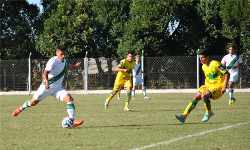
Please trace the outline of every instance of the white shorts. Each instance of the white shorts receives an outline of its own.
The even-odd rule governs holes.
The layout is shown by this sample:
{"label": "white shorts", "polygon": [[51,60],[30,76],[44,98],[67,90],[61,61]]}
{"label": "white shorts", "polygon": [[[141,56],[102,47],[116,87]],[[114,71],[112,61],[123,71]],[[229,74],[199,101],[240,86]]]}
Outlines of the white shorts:
{"label": "white shorts", "polygon": [[142,85],[143,81],[141,77],[142,76],[135,76],[137,77],[133,78],[133,85],[135,86]]}
{"label": "white shorts", "polygon": [[51,87],[48,89],[46,89],[44,84],[41,84],[33,96],[33,98],[40,101],[44,99],[46,97],[50,95],[51,96],[55,96],[58,100],[63,101],[63,98],[68,95],[68,92],[66,90],[59,86],[57,87]]}
{"label": "white shorts", "polygon": [[240,73],[236,72],[234,73],[230,73],[230,77],[229,82],[234,82],[234,83],[238,82],[239,74]]}

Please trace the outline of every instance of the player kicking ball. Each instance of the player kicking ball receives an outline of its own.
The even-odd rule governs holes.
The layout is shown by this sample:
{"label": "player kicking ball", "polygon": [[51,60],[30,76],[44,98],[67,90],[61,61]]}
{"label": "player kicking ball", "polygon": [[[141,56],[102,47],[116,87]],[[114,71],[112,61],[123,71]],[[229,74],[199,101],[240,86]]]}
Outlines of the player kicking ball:
{"label": "player kicking ball", "polygon": [[236,100],[234,96],[234,87],[237,82],[238,82],[239,74],[239,70],[241,63],[242,65],[242,60],[239,55],[236,54],[236,46],[230,43],[230,44],[227,45],[228,54],[224,56],[222,60],[221,61],[222,65],[226,67],[226,68],[230,74],[230,77],[228,87],[229,101],[229,105],[232,105]]}
{"label": "player kicking ball", "polygon": [[36,105],[48,96],[50,95],[56,97],[58,100],[63,101],[66,103],[66,108],[68,115],[68,117],[72,123],[72,127],[77,127],[83,124],[83,120],[76,120],[75,117],[75,108],[74,101],[70,94],[63,88],[63,83],[64,77],[68,69],[75,69],[79,67],[81,63],[79,62],[75,64],[68,64],[67,60],[65,58],[65,54],[63,49],[61,48],[57,48],[56,51],[56,56],[50,58],[46,65],[45,69],[43,73],[43,80],[41,84],[33,96],[31,100],[27,101],[26,101],[13,112],[12,115],[14,117],[18,116],[23,111],[28,109],[28,108]]}
{"label": "player kicking ball", "polygon": [[112,99],[120,90],[124,88],[127,92],[127,99],[125,100],[124,111],[131,111],[131,109],[129,109],[129,105],[131,100],[132,80],[132,70],[134,67],[135,62],[134,64],[133,56],[132,52],[129,51],[126,58],[120,61],[119,65],[115,68],[114,67],[113,71],[118,72],[116,76],[116,77],[113,89],[110,95],[105,101],[105,109],[107,109]]}
{"label": "player kicking ball", "polygon": [[198,52],[200,60],[202,64],[202,69],[205,75],[205,84],[201,86],[198,90],[198,91],[193,100],[189,103],[184,111],[181,115],[176,115],[177,120],[178,120],[182,123],[184,123],[190,113],[195,107],[200,100],[204,101],[205,110],[206,110],[204,115],[201,121],[203,122],[207,122],[214,114],[212,111],[211,106],[210,99],[216,100],[222,96],[226,90],[227,84],[228,84],[229,74],[226,69],[222,66],[220,62],[215,60],[210,60],[208,56],[208,49],[203,49]]}

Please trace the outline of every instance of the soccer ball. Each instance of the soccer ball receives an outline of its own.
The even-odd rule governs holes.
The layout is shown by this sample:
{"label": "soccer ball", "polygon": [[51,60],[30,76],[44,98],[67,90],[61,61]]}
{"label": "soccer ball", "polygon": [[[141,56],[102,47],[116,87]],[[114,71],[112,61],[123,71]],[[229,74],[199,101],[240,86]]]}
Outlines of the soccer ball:
{"label": "soccer ball", "polygon": [[73,120],[68,117],[64,117],[62,121],[61,126],[64,128],[72,128],[73,126]]}

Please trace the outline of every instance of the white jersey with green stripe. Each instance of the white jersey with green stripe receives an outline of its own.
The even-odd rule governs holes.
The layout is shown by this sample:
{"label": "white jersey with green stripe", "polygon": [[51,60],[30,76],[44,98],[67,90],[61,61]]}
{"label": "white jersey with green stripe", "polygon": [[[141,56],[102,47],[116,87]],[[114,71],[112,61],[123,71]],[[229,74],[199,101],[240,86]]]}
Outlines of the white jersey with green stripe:
{"label": "white jersey with green stripe", "polygon": [[237,73],[239,72],[239,68],[237,66],[242,63],[242,60],[240,56],[235,54],[229,54],[225,55],[221,61],[222,65],[226,67],[226,68],[229,72],[231,74]]}
{"label": "white jersey with green stripe", "polygon": [[67,71],[68,64],[66,60],[67,59],[65,59],[61,61],[61,60],[56,57],[58,56],[53,56],[55,57],[50,58],[46,65],[45,70],[49,72],[48,75],[50,89],[52,87],[57,87],[62,86],[62,85],[66,71]]}

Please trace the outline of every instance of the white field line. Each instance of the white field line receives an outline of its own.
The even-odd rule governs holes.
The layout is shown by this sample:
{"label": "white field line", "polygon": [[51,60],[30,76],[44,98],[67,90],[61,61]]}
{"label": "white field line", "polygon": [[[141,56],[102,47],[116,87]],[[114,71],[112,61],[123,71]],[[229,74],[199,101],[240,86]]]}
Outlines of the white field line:
{"label": "white field line", "polygon": [[[164,93],[195,93],[198,91],[195,89],[147,89],[147,93],[159,93],[157,94]],[[110,90],[89,90],[86,92],[83,90],[78,90],[74,91],[69,91],[69,93],[74,94],[108,94],[112,91]],[[0,92],[0,95],[29,95],[30,93],[27,91],[11,91],[7,92]],[[247,89],[235,89],[235,92],[242,92],[240,93],[250,92],[250,88],[245,88]],[[142,93],[141,90],[136,90],[136,93]],[[122,93],[124,93],[127,91],[123,90],[122,89]],[[31,94],[35,94],[34,93],[35,91],[32,91]]]}
{"label": "white field line", "polygon": [[246,125],[250,123],[250,121],[248,122],[244,122],[231,125],[225,126],[220,128],[212,129],[206,131],[200,132],[194,134],[190,134],[185,136],[175,138],[165,141],[160,142],[147,145],[136,148],[130,149],[131,150],[142,150],[146,149],[153,148],[157,147],[161,145],[169,145],[169,144],[177,142],[183,140],[194,137],[198,137],[203,136],[207,134],[219,131],[226,130],[231,128],[235,128],[241,126]]}

